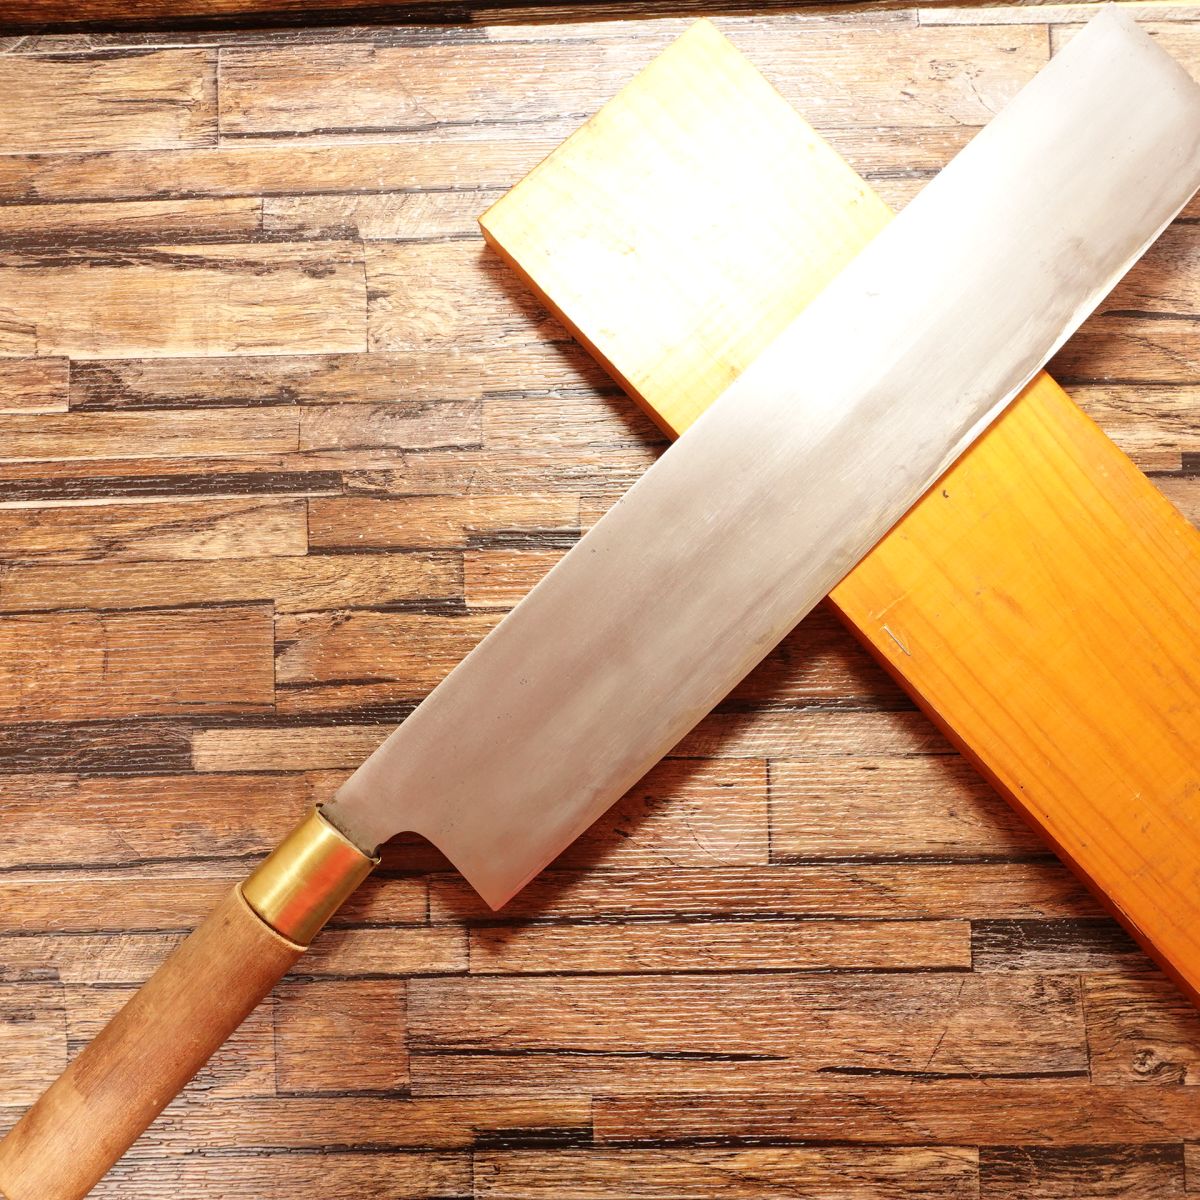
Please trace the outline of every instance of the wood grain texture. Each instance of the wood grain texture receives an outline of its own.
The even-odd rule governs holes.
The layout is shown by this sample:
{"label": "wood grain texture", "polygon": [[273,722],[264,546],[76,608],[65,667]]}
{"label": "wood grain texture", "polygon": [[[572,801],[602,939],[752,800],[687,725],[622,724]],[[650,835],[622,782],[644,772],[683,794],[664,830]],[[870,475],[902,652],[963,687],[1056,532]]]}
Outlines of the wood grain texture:
{"label": "wood grain texture", "polygon": [[297,959],[302,950],[276,935],[248,906],[235,888],[208,918],[164,963],[118,1015],[19,1120],[0,1145],[0,1185],[10,1200],[80,1200],[245,1019]]}
{"label": "wood grain texture", "polygon": [[[457,25],[96,31],[0,38],[12,96],[46,97],[50,77],[74,80],[55,132],[45,102],[5,106],[9,152],[0,152],[0,256],[21,309],[0,317],[0,629],[7,663],[26,662],[0,726],[0,1123],[5,1129],[306,807],[330,795],[448,664],[667,447],[668,440],[479,239],[472,221],[691,21],[685,16],[634,21],[614,7],[540,24],[513,12]],[[1197,1136],[1200,1033],[1191,1008],[916,709],[827,609],[803,624],[702,726],[500,915],[489,912],[431,847],[400,838],[293,975],[258,1009],[93,1194],[106,1200],[322,1200],[536,1195],[981,1196],[1175,1195]],[[718,22],[894,207],[905,203],[981,123],[992,105],[1045,60],[1049,25],[1078,23],[1079,6],[804,13],[765,6]],[[1106,315],[1087,325],[1071,394],[1182,509],[1200,515],[1191,324]],[[163,120],[181,63],[213,62],[213,85],[182,127]],[[1192,267],[1183,234],[1138,295],[1161,311]],[[256,132],[218,131],[219,57],[239,62],[238,109]],[[296,97],[287,72],[326,61],[330,85]],[[69,147],[53,148],[107,106],[123,115]],[[438,117],[420,130],[412,106],[386,107],[404,85]],[[371,133],[332,129],[351,109],[370,99]],[[1176,9],[1160,22],[1193,29],[1197,10]],[[525,91],[500,93],[506,60]],[[34,346],[34,327],[73,347]],[[236,317],[212,300],[235,293]],[[535,123],[504,123],[519,106]]]}
{"label": "wood grain texture", "polygon": [[180,48],[93,56],[85,55],[32,57],[0,55],[0,93],[20,100],[7,106],[0,116],[0,153],[184,148],[215,144],[217,136],[216,53],[208,49]]}

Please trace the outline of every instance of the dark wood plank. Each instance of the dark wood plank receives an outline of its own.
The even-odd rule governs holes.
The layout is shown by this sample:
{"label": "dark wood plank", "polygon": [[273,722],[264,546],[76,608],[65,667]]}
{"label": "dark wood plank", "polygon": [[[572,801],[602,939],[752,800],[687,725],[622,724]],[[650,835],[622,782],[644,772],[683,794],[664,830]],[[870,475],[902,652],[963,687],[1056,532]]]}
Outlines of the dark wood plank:
{"label": "dark wood plank", "polygon": [[[704,917],[827,916],[886,919],[909,918],[960,919],[1059,915],[1071,917],[1099,915],[1098,905],[1063,866],[1051,862],[980,864],[877,863],[663,870],[555,871],[541,875],[509,902],[504,911],[507,919],[630,919],[679,916]],[[487,920],[491,913],[462,879],[448,874],[431,879],[431,912],[434,920]]]}
{"label": "dark wood plank", "polygon": [[798,1081],[778,1094],[663,1095],[599,1097],[593,1109],[597,1144],[784,1144],[813,1141],[954,1145],[1023,1146],[1167,1145],[1191,1136],[1200,1113],[1200,1096],[1195,1088],[1095,1085],[1085,1078],[1070,1080],[905,1080],[862,1078],[848,1081]]}
{"label": "dark wood plank", "polygon": [[[271,530],[272,510],[258,503],[250,506],[246,526],[235,530],[233,521],[223,524],[228,539],[204,540],[203,529],[181,524],[168,546],[162,525],[131,533],[126,553],[185,555],[189,549],[219,552],[222,547],[248,557],[172,558],[146,562],[122,562],[118,540],[106,541],[112,531],[97,530],[92,544],[104,558],[92,562],[11,563],[0,578],[0,609],[11,611],[96,608],[115,609],[264,601],[273,603],[277,613],[413,606],[450,608],[463,600],[460,557],[443,553],[393,553],[386,555],[270,555],[270,549],[301,544],[302,531],[284,527]],[[159,516],[151,510],[168,506],[145,506],[142,516]]]}
{"label": "dark wood plank", "polygon": [[502,1087],[512,1083],[511,1061],[534,1055],[543,1087],[594,1074],[593,1085],[611,1087],[617,1074],[623,1082],[667,1081],[689,1072],[702,1077],[712,1064],[786,1063],[796,1075],[880,1073],[922,1076],[993,1074],[1086,1074],[1087,1064],[1078,982],[1053,976],[899,975],[818,976],[729,974],[708,976],[550,976],[412,980],[409,990],[411,1071],[424,1087]]}
{"label": "dark wood plank", "polygon": [[104,245],[181,240],[245,241],[258,237],[263,227],[261,199],[251,196],[216,199],[13,205],[0,206],[0,237],[6,245],[27,248],[51,248],[60,243]]}
{"label": "dark wood plank", "polygon": [[68,361],[61,358],[0,359],[0,412],[52,412],[65,411],[68,406]]}
{"label": "dark wood plank", "polygon": [[969,928],[965,922],[933,921],[746,921],[679,923],[548,925],[526,928],[497,925],[473,929],[470,936],[470,970],[472,974],[671,974],[746,971],[970,969],[971,959]]}
{"label": "dark wood plank", "polygon": [[351,243],[327,243],[316,250],[301,243],[208,245],[176,244],[132,250],[106,259],[87,258],[77,251],[63,250],[51,256],[12,254],[0,261],[0,352],[20,354],[61,354],[81,358],[136,357],[160,354],[173,355],[353,351],[363,349],[365,293],[361,248]]}
{"label": "dark wood plank", "polygon": [[374,1152],[369,1150],[305,1155],[249,1153],[238,1155],[187,1155],[149,1164],[127,1159],[91,1193],[95,1200],[177,1200],[181,1195],[220,1196],[225,1200],[261,1200],[264,1195],[292,1196],[319,1195],[324,1200],[360,1200],[365,1196],[385,1196],[390,1200],[425,1200],[432,1196],[456,1197],[470,1195],[471,1163],[464,1154]]}
{"label": "dark wood plank", "polygon": [[[309,797],[309,783],[302,776],[278,774],[260,775],[71,776],[45,777],[37,774],[0,776],[0,818],[8,834],[0,848],[0,869],[43,865],[111,866],[169,859],[235,857],[267,852],[302,815]],[[57,819],[47,823],[45,814],[48,805],[53,807]],[[170,813],[170,822],[160,820],[162,813]]]}
{"label": "dark wood plank", "polygon": [[140,613],[54,613],[7,616],[0,625],[0,720],[11,722],[145,716],[269,711],[274,705],[272,618],[267,606],[232,606],[207,609],[157,610]]}
{"label": "dark wood plank", "polygon": [[407,699],[418,699],[435,686],[496,623],[496,616],[475,614],[431,615],[402,613],[346,612],[281,615],[276,622],[277,647],[275,669],[277,710],[284,713],[301,713],[322,710],[343,710],[375,703],[390,704]]}
{"label": "dark wood plank", "polygon": [[179,1099],[131,1151],[145,1165],[168,1154],[181,1155],[196,1143],[219,1152],[320,1153],[335,1147],[374,1149],[390,1152],[412,1149],[456,1150],[481,1145],[538,1140],[553,1145],[591,1137],[590,1101],[567,1093],[537,1097],[421,1097],[340,1094],[255,1098],[236,1103],[193,1097]]}
{"label": "dark wood plank", "polygon": [[368,288],[368,349],[375,351],[406,352],[459,349],[480,351],[491,347],[516,347],[545,340],[564,341],[567,336],[558,323],[522,286],[513,284],[509,268],[477,238],[439,242],[364,242]]}
{"label": "dark wood plank", "polygon": [[976,921],[972,927],[972,953],[975,969],[980,971],[1137,972],[1156,976],[1157,969],[1123,929],[1112,919],[1054,920],[1027,919],[1010,921]]}
{"label": "dark wood plank", "polygon": [[[10,872],[0,878],[0,933],[20,934],[187,931],[195,927],[235,883],[243,879],[253,858],[247,859],[200,858],[182,862],[172,861],[110,869],[95,868],[68,870],[47,867]],[[368,882],[335,917],[331,928],[407,926],[421,924],[426,912],[426,887],[424,879],[410,878],[375,878]]]}
{"label": "dark wood plank", "polygon": [[1167,1200],[1185,1195],[1183,1146],[1035,1148],[984,1147],[979,1152],[979,1195],[988,1200],[1068,1200],[1135,1196],[1149,1200]]}
{"label": "dark wood plank", "polygon": [[312,549],[464,549],[498,543],[572,540],[580,534],[579,498],[561,494],[508,496],[467,494],[458,496],[408,496],[392,499],[351,496],[313,499],[308,506],[308,537]]}
{"label": "dark wood plank", "polygon": [[214,144],[217,136],[216,55],[214,50],[181,48],[139,52],[69,56],[0,56],[0,94],[21,99],[6,105],[0,116],[0,153],[184,148]]}
{"label": "dark wood plank", "polygon": [[313,981],[286,982],[276,989],[274,1011],[276,1081],[279,1094],[395,1092],[405,1086],[408,1079],[404,980]]}
{"label": "dark wood plank", "polygon": [[[488,42],[443,47],[347,46],[315,54],[310,47],[235,50],[221,57],[221,132],[232,136],[426,130],[441,124],[526,123],[564,114],[591,112],[650,61],[679,31],[649,25],[632,38],[595,37],[586,41]],[[753,21],[728,18],[726,32],[795,103],[819,87],[827,124],[856,124],[862,107],[869,106],[878,124],[981,125],[1045,62],[1047,42],[1037,29],[1018,27],[932,32],[917,27],[859,30],[853,40],[818,37],[782,39],[763,32]],[[961,87],[961,65],[970,62],[973,87]]]}
{"label": "dark wood plank", "polygon": [[198,500],[189,503],[26,506],[0,508],[0,558],[13,562],[30,562],[51,559],[57,562],[120,562],[233,559],[304,555],[306,546],[304,501],[268,498]]}
{"label": "dark wood plank", "polygon": [[1144,976],[1088,976],[1083,983],[1092,1076],[1099,1083],[1194,1083],[1200,1076],[1200,1015],[1167,980],[1155,974]]}
{"label": "dark wood plank", "polygon": [[477,217],[503,193],[498,189],[473,189],[457,191],[380,193],[361,195],[267,197],[262,204],[263,232],[288,239],[337,239],[355,237],[367,240],[438,240],[451,237],[474,238],[478,232]]}
{"label": "dark wood plank", "polygon": [[1044,851],[1041,842],[968,763],[956,756],[908,756],[873,758],[848,756],[821,760],[775,760],[771,767],[771,841],[773,861],[870,856],[903,856],[966,857],[1038,854]]}
{"label": "dark wood plank", "polygon": [[32,985],[13,985],[0,981],[0,1048],[5,1066],[5,1084],[0,1109],[0,1125],[6,1129],[24,1107],[35,1101],[48,1082],[66,1067],[68,1059],[67,1024],[62,988],[56,983],[48,981]]}
{"label": "dark wood plank", "polygon": [[476,1156],[474,1170],[477,1197],[571,1197],[575,1200],[604,1200],[616,1194],[634,1200],[670,1200],[682,1196],[718,1197],[722,1200],[749,1200],[766,1195],[835,1195],[851,1200],[890,1200],[900,1197],[970,1198],[978,1195],[977,1162],[974,1151],[919,1147],[890,1149],[814,1148],[722,1150],[704,1149],[630,1151],[489,1152]]}

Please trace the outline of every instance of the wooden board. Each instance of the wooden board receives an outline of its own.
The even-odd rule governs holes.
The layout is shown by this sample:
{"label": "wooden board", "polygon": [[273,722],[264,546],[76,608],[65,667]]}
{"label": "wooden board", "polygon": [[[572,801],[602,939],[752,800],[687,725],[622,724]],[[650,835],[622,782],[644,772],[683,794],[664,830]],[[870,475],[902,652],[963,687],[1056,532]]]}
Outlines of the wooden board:
{"label": "wooden board", "polygon": [[[419,698],[431,670],[505,609],[669,443],[479,237],[474,218],[692,23],[690,19],[594,20],[577,6],[571,22],[279,29],[240,35],[223,28],[0,38],[18,97],[47,96],[70,56],[72,96],[5,110],[13,146],[36,146],[46,129],[77,149],[0,153],[0,260],[35,282],[43,328],[91,333],[98,356],[26,351],[0,357],[0,624],[26,660],[54,666],[0,730],[0,1130],[308,804],[327,796]],[[488,912],[431,847],[402,838],[323,940],[95,1195],[116,1200],[363,1200],[583,1191],[638,1200],[733,1191],[779,1194],[793,1178],[821,1197],[957,1194],[992,1199],[1179,1196],[1200,1173],[1200,1016],[826,609],[804,623],[691,737],[501,914]],[[1079,8],[755,13],[718,22],[894,207],[1046,60],[1049,24],[1078,19]],[[1182,223],[1138,288],[1149,318],[1103,317],[1072,342],[1073,395],[1177,503],[1200,518],[1200,397],[1185,293],[1200,228]],[[270,67],[347,62],[346,47],[434,45],[456,53],[404,58],[404,79],[376,73],[369,88],[409,86],[454,119],[419,128],[313,129],[310,105],[288,118]],[[203,104],[217,101],[217,144],[163,146],[161,104],[88,140],[88,77],[131,113],[161,92],[165,49]],[[505,124],[497,98],[465,105],[480,64],[502,60],[510,42],[538,46],[562,109],[532,123]],[[273,105],[271,132],[230,135],[199,48],[257,66],[238,86],[248,113]],[[73,288],[88,262],[117,290],[134,279],[153,296],[141,316]],[[1179,53],[1200,44],[1200,9],[1169,8],[1154,33]],[[252,318],[249,345],[211,304],[226,284]],[[576,990],[604,1019],[591,1031],[575,1007]],[[438,1019],[438,1004],[461,1000],[457,1029]],[[501,1015],[513,1015],[506,1045],[488,1046]]]}
{"label": "wooden board", "polygon": [[[1044,373],[830,596],[834,609],[1000,791],[1090,883],[1145,946],[1200,1000],[1200,892],[1194,884],[1200,828],[1200,536]],[[702,21],[483,216],[485,235],[671,436],[683,431],[889,218],[888,208],[714,27]],[[1127,279],[1107,308],[1144,308],[1142,271]]]}

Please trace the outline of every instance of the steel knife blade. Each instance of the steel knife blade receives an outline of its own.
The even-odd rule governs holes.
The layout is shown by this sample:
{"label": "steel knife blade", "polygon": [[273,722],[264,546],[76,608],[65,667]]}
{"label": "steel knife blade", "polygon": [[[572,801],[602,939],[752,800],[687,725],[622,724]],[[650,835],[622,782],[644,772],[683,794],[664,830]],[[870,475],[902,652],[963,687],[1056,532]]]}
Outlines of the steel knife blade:
{"label": "steel knife blade", "polygon": [[323,811],[364,850],[408,829],[433,840],[492,907],[499,907],[572,841],[703,717],[853,567],[1041,368],[1200,185],[1200,88],[1146,33],[1113,9],[1097,17],[884,229],[355,773]]}

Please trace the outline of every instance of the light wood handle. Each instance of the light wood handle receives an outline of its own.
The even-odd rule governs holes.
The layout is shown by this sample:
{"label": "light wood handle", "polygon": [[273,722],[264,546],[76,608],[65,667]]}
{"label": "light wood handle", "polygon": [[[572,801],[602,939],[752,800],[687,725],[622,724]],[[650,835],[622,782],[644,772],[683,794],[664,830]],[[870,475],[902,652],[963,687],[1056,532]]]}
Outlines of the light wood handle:
{"label": "light wood handle", "polygon": [[171,955],[27,1113],[0,1144],[0,1187],[10,1200],[77,1200],[84,1197],[257,1005],[304,951],[279,935],[253,911],[235,887],[204,922]]}
{"label": "light wood handle", "polygon": [[86,1195],[300,957],[308,941],[375,864],[313,812],[242,885],[233,889],[199,928],[183,942],[0,1142],[0,1193],[9,1200],[79,1200]]}

